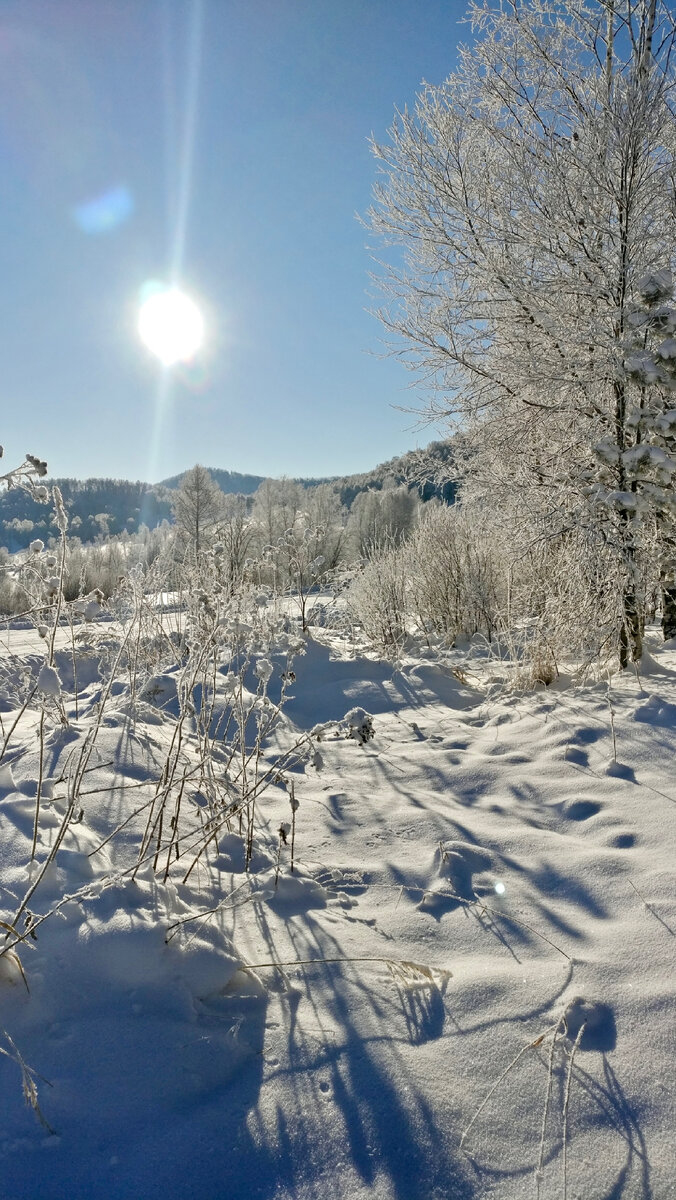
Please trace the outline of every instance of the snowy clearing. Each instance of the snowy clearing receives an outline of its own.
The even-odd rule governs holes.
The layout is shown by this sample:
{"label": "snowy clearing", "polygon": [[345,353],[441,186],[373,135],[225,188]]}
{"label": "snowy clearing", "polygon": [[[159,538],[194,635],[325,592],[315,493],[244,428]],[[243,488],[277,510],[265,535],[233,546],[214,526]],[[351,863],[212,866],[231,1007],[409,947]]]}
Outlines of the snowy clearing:
{"label": "snowy clearing", "polygon": [[[640,682],[632,672],[586,689],[555,688],[488,701],[444,666],[410,658],[401,670],[309,640],[281,718],[263,751],[271,760],[320,722],[328,725],[311,759],[286,771],[287,788],[273,787],[261,800],[251,863],[236,820],[223,826],[188,877],[185,846],[200,827],[197,760],[188,738],[181,759],[182,791],[198,798],[179,814],[181,857],[163,852],[138,867],[136,848],[176,730],[178,668],[166,671],[131,705],[127,688],[113,689],[62,845],[27,907],[37,933],[0,958],[2,1022],[0,1154],[4,1200],[259,1197],[401,1200],[568,1197],[658,1200],[674,1195],[675,944],[673,755],[676,748],[676,651],[656,649]],[[76,758],[97,720],[102,685],[92,669],[80,695],[79,717],[45,738],[36,864],[29,868],[39,775],[38,714],[27,710],[0,774],[1,916],[8,925],[62,823]],[[374,737],[349,736],[341,718],[357,705],[371,715]],[[39,1113],[22,1103],[20,1056],[35,1075]],[[289,845],[290,794],[297,799],[293,874]],[[5,702],[2,718],[6,731],[17,713]]]}

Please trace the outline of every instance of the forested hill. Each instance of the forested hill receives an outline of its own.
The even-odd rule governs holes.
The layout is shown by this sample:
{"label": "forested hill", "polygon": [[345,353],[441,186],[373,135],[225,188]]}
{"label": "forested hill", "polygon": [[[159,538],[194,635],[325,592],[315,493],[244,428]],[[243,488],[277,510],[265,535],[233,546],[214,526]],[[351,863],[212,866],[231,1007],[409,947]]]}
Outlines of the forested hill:
{"label": "forested hill", "polygon": [[369,490],[380,490],[384,487],[407,485],[410,490],[416,490],[424,502],[437,498],[451,504],[455,497],[456,485],[453,479],[453,454],[451,440],[431,442],[425,449],[411,451],[387,461],[367,472],[338,478],[331,481],[340,494],[341,502],[350,508],[358,493]]}
{"label": "forested hill", "polygon": [[[60,487],[70,515],[69,535],[79,537],[84,543],[124,533],[135,534],[141,524],[154,528],[164,520],[172,520],[172,497],[183,476],[178,474],[155,485],[107,478],[79,480],[64,478],[44,481]],[[363,492],[404,485],[417,492],[424,501],[437,497],[449,503],[454,500],[455,486],[451,481],[452,467],[451,442],[440,441],[390,460],[368,472],[329,479],[307,478],[295,481],[308,488],[327,483],[339,494],[341,503],[349,509],[356,497]],[[14,488],[0,495],[0,544],[12,552],[25,548],[35,538],[46,540],[55,533],[51,506],[37,503],[23,488]],[[224,493],[254,494],[266,477],[209,467],[211,476]]]}

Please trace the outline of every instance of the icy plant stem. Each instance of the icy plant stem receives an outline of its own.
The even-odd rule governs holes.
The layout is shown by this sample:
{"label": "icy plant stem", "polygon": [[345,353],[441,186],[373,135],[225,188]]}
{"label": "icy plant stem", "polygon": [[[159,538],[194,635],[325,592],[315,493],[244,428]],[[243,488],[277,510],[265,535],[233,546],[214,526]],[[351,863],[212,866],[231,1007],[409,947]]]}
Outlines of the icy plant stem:
{"label": "icy plant stem", "polygon": [[300,959],[273,961],[272,960],[253,964],[243,962],[240,969],[248,971],[271,968],[278,969],[293,966],[318,965],[338,963],[352,963],[359,962],[383,964],[389,967],[394,966],[403,969],[408,968],[417,970],[427,979],[431,979],[435,972],[444,977],[448,978],[451,972],[444,968],[431,968],[403,960],[397,960],[384,956],[331,956],[311,959]]}
{"label": "icy plant stem", "polygon": [[[295,804],[292,804],[291,835],[290,868],[292,875],[294,871],[295,834],[296,828],[296,809]],[[295,791],[293,781],[291,784],[291,795],[293,801],[295,798]]]}
{"label": "icy plant stem", "polygon": [[563,1193],[563,1200],[567,1200],[567,1134],[569,1103],[575,1054],[580,1044],[587,1024],[583,1022],[578,1032],[570,1054],[567,1073],[563,1110],[562,1153]]}
{"label": "icy plant stem", "polygon": [[524,1045],[499,1076],[477,1109],[468,1125],[461,1136],[460,1149],[464,1146],[466,1139],[481,1113],[502,1082],[511,1072],[528,1050],[538,1047],[550,1033],[555,1032],[558,1028],[558,1024],[550,1028],[532,1042]]}
{"label": "icy plant stem", "polygon": [[75,799],[77,795],[76,779],[73,779],[73,785],[68,789],[71,793],[68,806],[58,830],[53,844],[33,882],[25,894],[12,920],[12,925],[16,927],[20,918],[26,909],[33,895],[39,886],[46,872],[56,856],[66,835],[75,807]]}
{"label": "icy plant stem", "polygon": [[550,1104],[554,1054],[558,1032],[561,1027],[561,1019],[555,1026],[549,1054],[548,1065],[546,1094],[542,1121],[538,1161],[535,1175],[538,1200],[541,1194],[541,1187],[544,1177],[543,1169],[545,1148],[546,1128]]}
{"label": "icy plant stem", "polygon": [[617,764],[617,747],[615,721],[615,711],[612,702],[610,688],[610,676],[608,682],[607,695],[607,699],[609,710],[613,748],[613,761]]}
{"label": "icy plant stem", "polygon": [[39,726],[39,772],[37,785],[33,832],[30,862],[33,862],[35,858],[38,833],[40,804],[43,780],[44,758],[44,708],[41,712]]}
{"label": "icy plant stem", "polygon": [[65,574],[66,558],[66,536],[65,531],[61,531],[61,539],[59,573],[59,582],[55,605],[49,644],[48,659],[49,666],[53,666],[54,662],[55,644],[55,640],[60,618],[63,600],[63,587]]}
{"label": "icy plant stem", "polygon": [[[171,821],[171,836],[167,848],[166,864],[162,881],[166,883],[168,877],[171,861],[172,850],[175,850],[175,856],[177,860],[180,856],[178,826],[182,799],[184,792],[187,776],[187,771],[184,771],[181,780],[174,808],[174,812]],[[160,850],[159,839],[158,846],[155,864],[159,856]]]}
{"label": "icy plant stem", "polygon": [[0,762],[6,752],[13,733],[26,711],[37,691],[37,681],[28,695],[6,735],[0,752]]}
{"label": "icy plant stem", "polygon": [[[94,850],[90,851],[88,857],[92,857],[98,853],[138,816],[156,802],[156,794],[135,809],[121,822],[98,844]],[[148,786],[147,780],[128,785],[116,786],[115,792],[132,790]],[[107,789],[92,789],[91,792],[79,793],[83,795],[98,793]],[[190,774],[194,774],[198,768],[194,768]]]}
{"label": "icy plant stem", "polygon": [[[155,794],[146,825],[139,852],[139,864],[144,857],[159,825],[158,846],[161,835],[161,824],[164,807],[172,783],[180,752],[182,736],[182,727],[184,718],[183,713],[175,725],[166,760]],[[161,797],[160,809],[156,813],[156,801]]]}
{"label": "icy plant stem", "polygon": [[72,612],[69,608],[68,615],[71,637],[71,649],[73,672],[74,700],[75,706],[75,716],[76,722],[79,718],[78,688],[77,671],[77,662],[75,646],[74,624],[73,619]]}
{"label": "icy plant stem", "polygon": [[[22,1091],[27,1104],[31,1107],[41,1124],[51,1135],[55,1132],[46,1120],[40,1108],[38,1100],[38,1092],[34,1077],[37,1073],[26,1064],[12,1039],[5,1029],[1,1032],[12,1051],[0,1047],[0,1053],[15,1062],[20,1068],[22,1079]],[[43,1081],[52,1086],[47,1079]]]}

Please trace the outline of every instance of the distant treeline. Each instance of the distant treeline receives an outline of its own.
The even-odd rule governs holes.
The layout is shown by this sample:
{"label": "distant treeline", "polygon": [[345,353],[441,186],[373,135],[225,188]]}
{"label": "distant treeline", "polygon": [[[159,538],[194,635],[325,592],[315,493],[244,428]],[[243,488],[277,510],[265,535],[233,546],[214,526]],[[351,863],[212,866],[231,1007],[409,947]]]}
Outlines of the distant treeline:
{"label": "distant treeline", "polygon": [[[172,516],[172,493],[163,486],[152,487],[146,483],[112,479],[89,479],[81,481],[70,479],[52,479],[44,482],[59,485],[69,514],[69,533],[87,543],[125,532],[135,534],[143,523],[151,529]],[[0,496],[0,543],[11,552],[25,548],[33,539],[40,538],[45,541],[56,532],[51,504],[39,503],[23,488],[13,488]]]}
{"label": "distant treeline", "polygon": [[[173,499],[183,475],[168,478],[157,485],[106,478],[45,480],[47,484],[59,484],[70,516],[69,534],[89,543],[126,533],[136,535],[142,525],[152,530],[166,520],[173,521]],[[308,489],[327,484],[336,492],[341,504],[350,510],[357,496],[364,492],[404,486],[418,495],[423,502],[436,498],[452,504],[456,487],[450,479],[452,460],[450,442],[435,442],[422,451],[414,451],[379,465],[370,472],[333,479],[302,479],[295,481]],[[27,547],[32,540],[39,538],[46,542],[56,533],[51,505],[39,503],[23,488],[13,488],[0,496],[0,544],[12,553]],[[225,494],[253,496],[266,478],[209,467],[212,478]]]}

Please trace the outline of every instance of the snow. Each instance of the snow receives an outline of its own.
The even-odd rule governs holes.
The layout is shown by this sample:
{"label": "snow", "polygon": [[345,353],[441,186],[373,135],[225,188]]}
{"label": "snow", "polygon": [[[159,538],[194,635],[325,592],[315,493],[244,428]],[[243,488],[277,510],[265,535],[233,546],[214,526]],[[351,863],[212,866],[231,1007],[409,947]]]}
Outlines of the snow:
{"label": "snow", "polygon": [[[134,866],[140,835],[171,747],[178,714],[175,672],[155,674],[139,698],[117,687],[102,722],[78,802],[82,807],[28,904],[36,932],[0,959],[0,1160],[3,1200],[240,1199],[341,1200],[518,1200],[535,1195],[538,1168],[542,1196],[562,1196],[564,1123],[568,1197],[662,1200],[676,1194],[673,1134],[676,1033],[673,756],[676,750],[676,647],[651,644],[645,670],[579,689],[563,683],[533,693],[496,695],[462,681],[459,651],[440,662],[411,657],[392,665],[351,655],[335,638],[331,645],[308,640],[280,724],[263,750],[271,763],[281,747],[319,725],[322,752],[260,796],[255,851],[246,871],[246,837],[224,826],[207,859],[184,881],[184,863]],[[83,670],[77,719],[64,689],[70,725],[50,732],[40,766],[36,711],[26,711],[0,769],[0,919],[8,923],[53,843],[68,805],[72,768],[99,715],[101,681]],[[42,1122],[22,1099],[22,1074],[15,1050],[34,1073]],[[291,782],[295,799],[295,871],[277,830],[289,826]],[[37,863],[29,862],[39,782],[41,795]],[[6,731],[19,710],[1,712]]]}
{"label": "snow", "polygon": [[46,663],[42,667],[38,676],[37,685],[40,692],[47,696],[54,698],[58,698],[61,692],[61,683],[58,673],[55,668]]}

